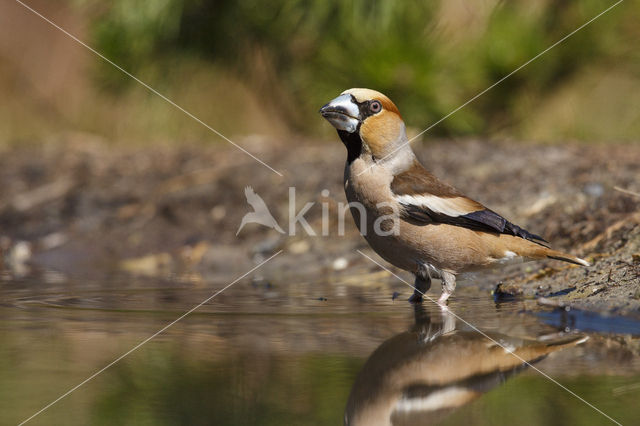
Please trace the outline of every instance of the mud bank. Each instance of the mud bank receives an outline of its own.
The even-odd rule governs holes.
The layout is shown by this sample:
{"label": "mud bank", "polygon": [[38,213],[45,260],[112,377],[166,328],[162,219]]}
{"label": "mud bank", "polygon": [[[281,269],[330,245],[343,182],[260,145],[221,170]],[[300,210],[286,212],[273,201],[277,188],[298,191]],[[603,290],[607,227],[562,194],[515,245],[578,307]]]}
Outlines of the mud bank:
{"label": "mud bank", "polygon": [[[178,145],[131,148],[113,147],[80,134],[40,148],[5,148],[0,157],[0,239],[2,277],[6,280],[56,272],[57,276],[90,277],[117,274],[189,280],[223,281],[237,276],[280,249],[285,252],[260,270],[261,281],[273,283],[339,281],[349,288],[378,287],[390,297],[398,290],[393,278],[354,251],[367,247],[348,217],[345,236],[337,236],[339,204],[345,201],[341,183],[344,158],[343,147],[336,141],[271,141],[255,138],[237,141],[284,175],[280,177],[229,146]],[[534,311],[566,306],[605,313],[640,317],[640,158],[640,145],[539,145],[523,143],[443,140],[414,146],[427,169],[527,229],[545,237],[554,247],[592,260],[592,268],[575,267],[556,262],[529,263],[493,273],[478,288],[499,301],[516,298],[536,301],[529,305]],[[248,185],[261,196],[285,231],[290,208],[290,187],[296,187],[296,213],[308,202],[314,203],[304,217],[319,235],[323,205],[330,211],[329,237],[310,236],[298,226],[295,236],[287,236],[259,225],[249,224],[236,236],[243,215],[251,210],[243,192]],[[310,285],[305,292],[316,294]]]}

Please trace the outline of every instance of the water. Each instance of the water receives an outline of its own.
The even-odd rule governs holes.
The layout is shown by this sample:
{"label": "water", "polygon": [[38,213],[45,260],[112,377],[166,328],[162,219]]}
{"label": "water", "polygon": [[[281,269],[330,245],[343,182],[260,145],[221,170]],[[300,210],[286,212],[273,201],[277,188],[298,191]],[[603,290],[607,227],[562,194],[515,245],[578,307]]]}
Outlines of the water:
{"label": "water", "polygon": [[[411,289],[378,280],[368,285],[319,281],[290,283],[240,282],[31,420],[28,424],[165,425],[325,425],[348,424],[426,424],[466,425],[613,424],[609,419],[532,368],[522,364],[525,360],[621,424],[637,424],[640,417],[640,344],[628,334],[598,334],[598,319],[591,316],[583,334],[580,321],[554,321],[553,313],[538,316],[526,313],[526,302],[494,303],[486,291],[463,285],[455,294],[448,314],[427,302],[422,310],[405,303]],[[189,279],[145,280],[116,276],[95,281],[57,279],[48,276],[33,280],[0,282],[0,424],[18,424],[224,286]],[[472,329],[465,321],[483,330],[485,337]],[[390,296],[395,292],[402,294],[394,301]]]}

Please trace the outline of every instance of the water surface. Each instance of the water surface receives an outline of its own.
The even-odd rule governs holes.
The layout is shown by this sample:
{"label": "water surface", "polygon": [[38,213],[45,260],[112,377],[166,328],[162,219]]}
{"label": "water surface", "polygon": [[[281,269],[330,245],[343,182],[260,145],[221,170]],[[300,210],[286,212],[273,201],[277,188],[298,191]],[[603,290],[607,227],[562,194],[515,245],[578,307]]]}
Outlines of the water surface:
{"label": "water surface", "polygon": [[[419,310],[405,302],[410,293],[403,284],[358,286],[324,282],[267,283],[246,281],[237,284],[30,421],[29,424],[252,425],[419,424],[476,425],[525,424],[613,424],[608,418],[522,362],[526,361],[622,424],[635,424],[640,416],[640,363],[638,339],[632,338],[633,322],[619,334],[601,334],[596,326],[580,330],[580,322],[561,323],[527,313],[523,302],[494,303],[488,293],[463,285],[453,299],[448,314],[428,302]],[[225,285],[184,280],[143,280],[117,276],[99,280],[35,279],[0,283],[0,424],[18,424]],[[481,335],[464,321],[484,331]],[[395,290],[402,296],[391,300]]]}

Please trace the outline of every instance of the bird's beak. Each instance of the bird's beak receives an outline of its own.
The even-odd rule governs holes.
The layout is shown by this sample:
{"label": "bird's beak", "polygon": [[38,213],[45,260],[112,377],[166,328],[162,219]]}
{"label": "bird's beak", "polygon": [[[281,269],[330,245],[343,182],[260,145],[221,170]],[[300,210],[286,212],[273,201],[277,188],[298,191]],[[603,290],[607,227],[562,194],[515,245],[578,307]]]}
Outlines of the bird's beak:
{"label": "bird's beak", "polygon": [[360,119],[360,113],[358,105],[353,100],[352,96],[348,94],[343,94],[334,99],[322,107],[319,111],[321,115],[333,125],[336,129],[345,131],[352,133],[357,130]]}

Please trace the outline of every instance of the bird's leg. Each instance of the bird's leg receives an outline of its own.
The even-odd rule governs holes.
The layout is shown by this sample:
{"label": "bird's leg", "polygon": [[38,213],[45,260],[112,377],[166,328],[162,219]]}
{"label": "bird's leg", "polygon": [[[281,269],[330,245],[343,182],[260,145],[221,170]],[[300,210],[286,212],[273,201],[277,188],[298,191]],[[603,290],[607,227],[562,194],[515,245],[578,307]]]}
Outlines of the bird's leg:
{"label": "bird's leg", "polygon": [[423,295],[428,291],[431,285],[431,279],[429,275],[428,270],[424,265],[420,265],[415,275],[414,287],[414,291],[413,295],[409,298],[409,302],[415,304],[422,303],[423,299]]}
{"label": "bird's leg", "polygon": [[448,299],[454,291],[456,286],[456,279],[455,275],[449,272],[443,271],[441,272],[442,280],[442,294],[438,300],[438,304],[442,307],[446,307]]}
{"label": "bird's leg", "polygon": [[426,277],[422,277],[416,273],[414,284],[414,291],[413,295],[409,299],[409,303],[422,303],[423,299],[423,295],[427,292],[431,285],[431,280],[428,276]]}

